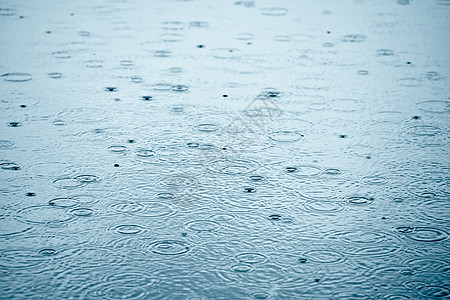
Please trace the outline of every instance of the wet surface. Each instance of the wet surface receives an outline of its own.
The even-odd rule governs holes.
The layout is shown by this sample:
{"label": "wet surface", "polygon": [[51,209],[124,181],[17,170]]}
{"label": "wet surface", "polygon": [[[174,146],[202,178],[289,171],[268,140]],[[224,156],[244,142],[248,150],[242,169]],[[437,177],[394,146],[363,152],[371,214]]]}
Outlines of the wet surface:
{"label": "wet surface", "polygon": [[0,108],[2,121],[0,140],[0,299],[450,299],[450,216],[449,161],[450,67],[448,30],[450,23],[450,0],[250,1],[161,0],[57,1],[36,2],[0,0]]}

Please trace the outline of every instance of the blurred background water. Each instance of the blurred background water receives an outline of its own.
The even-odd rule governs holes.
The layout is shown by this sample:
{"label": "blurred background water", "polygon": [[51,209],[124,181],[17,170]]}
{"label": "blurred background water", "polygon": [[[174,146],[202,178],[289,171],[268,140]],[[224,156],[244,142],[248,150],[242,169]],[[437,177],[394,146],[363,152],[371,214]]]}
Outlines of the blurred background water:
{"label": "blurred background water", "polygon": [[450,257],[449,140],[450,0],[306,0],[298,1],[174,0],[0,1],[0,102],[1,106],[0,165],[0,299],[429,299],[450,297]]}

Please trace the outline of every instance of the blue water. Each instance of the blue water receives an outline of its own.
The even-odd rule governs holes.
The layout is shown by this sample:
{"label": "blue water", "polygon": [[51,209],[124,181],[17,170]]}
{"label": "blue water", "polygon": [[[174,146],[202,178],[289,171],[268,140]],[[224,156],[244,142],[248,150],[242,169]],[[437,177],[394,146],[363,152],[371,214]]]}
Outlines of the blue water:
{"label": "blue water", "polygon": [[446,0],[281,0],[277,1],[191,0],[1,1],[0,11],[0,299],[421,299],[450,298],[450,191],[449,187],[450,39],[450,1]]}

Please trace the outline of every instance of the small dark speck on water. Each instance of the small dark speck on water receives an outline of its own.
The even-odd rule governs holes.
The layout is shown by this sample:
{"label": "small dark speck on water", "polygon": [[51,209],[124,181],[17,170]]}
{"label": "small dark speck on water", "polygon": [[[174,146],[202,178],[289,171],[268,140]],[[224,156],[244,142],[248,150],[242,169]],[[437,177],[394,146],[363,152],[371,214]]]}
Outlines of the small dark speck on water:
{"label": "small dark speck on water", "polygon": [[417,120],[421,119],[421,117],[419,116],[413,116],[412,119]]}
{"label": "small dark speck on water", "polygon": [[339,135],[339,138],[346,138],[348,136],[344,135]]}
{"label": "small dark speck on water", "polygon": [[24,105],[20,105],[21,108],[26,108],[28,106]]}
{"label": "small dark speck on water", "polygon": [[130,139],[129,138],[128,143],[134,143],[136,141],[132,139]]}
{"label": "small dark speck on water", "polygon": [[206,46],[202,45],[197,45],[197,48],[204,48]]}
{"label": "small dark speck on water", "polygon": [[300,263],[307,263],[307,259],[305,258],[301,258],[297,261]]}
{"label": "small dark speck on water", "polygon": [[227,98],[229,96],[225,94],[223,95],[222,96],[222,97]]}
{"label": "small dark speck on water", "polygon": [[46,31],[46,34],[51,34],[53,32],[49,31]]}
{"label": "small dark speck on water", "polygon": [[114,163],[114,167],[119,167],[119,164],[116,163],[115,165]]}
{"label": "small dark speck on water", "polygon": [[319,282],[321,280],[319,279],[315,279],[315,282]]}
{"label": "small dark speck on water", "polygon": [[27,194],[26,192],[26,196],[31,197],[35,196],[36,194],[32,192],[28,192]]}
{"label": "small dark speck on water", "polygon": [[180,234],[183,236],[184,237],[188,236],[187,235],[187,233],[184,232]]}

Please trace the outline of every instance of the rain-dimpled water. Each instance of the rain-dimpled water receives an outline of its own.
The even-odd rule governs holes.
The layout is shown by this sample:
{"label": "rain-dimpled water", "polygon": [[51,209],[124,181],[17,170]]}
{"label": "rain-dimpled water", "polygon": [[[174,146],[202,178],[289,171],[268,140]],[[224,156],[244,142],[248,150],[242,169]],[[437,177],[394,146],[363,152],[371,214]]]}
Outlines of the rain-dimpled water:
{"label": "rain-dimpled water", "polygon": [[0,299],[427,299],[450,298],[450,191],[449,187],[450,41],[450,0],[145,0],[38,1],[0,0]]}

